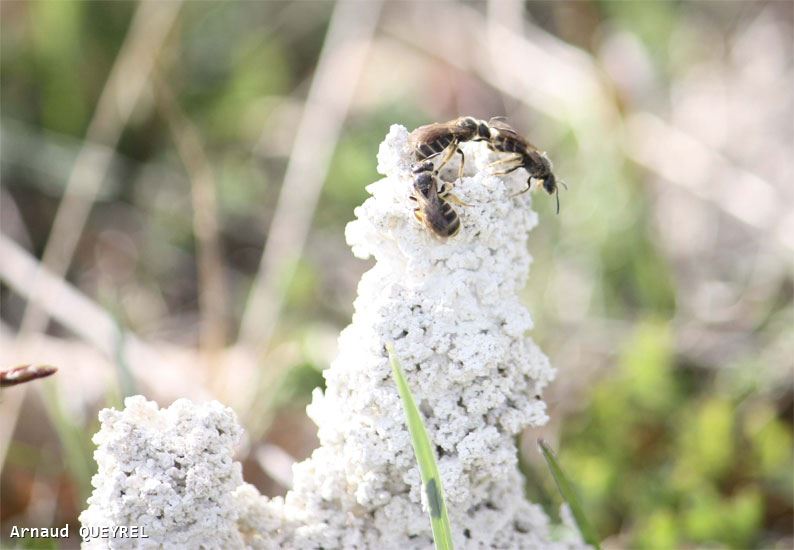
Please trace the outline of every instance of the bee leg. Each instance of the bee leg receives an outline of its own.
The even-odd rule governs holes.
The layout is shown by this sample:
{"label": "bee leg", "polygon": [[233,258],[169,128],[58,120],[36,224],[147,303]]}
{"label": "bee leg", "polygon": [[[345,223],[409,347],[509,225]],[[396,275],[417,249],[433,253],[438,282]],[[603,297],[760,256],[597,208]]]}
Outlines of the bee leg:
{"label": "bee leg", "polygon": [[527,187],[524,189],[512,195],[511,194],[511,198],[522,194],[530,190],[531,186],[531,178],[529,179],[527,183]]}
{"label": "bee leg", "polygon": [[466,203],[461,200],[455,195],[451,193],[451,187],[448,183],[444,183],[441,189],[438,194],[438,196],[446,201],[451,203],[456,204],[463,206],[471,206],[470,204]]}
{"label": "bee leg", "polygon": [[413,212],[415,217],[420,223],[424,223],[425,218],[419,208],[415,208]]}
{"label": "bee leg", "polygon": [[466,203],[461,200],[455,195],[451,193],[449,193],[443,198],[447,201],[451,203],[463,206],[471,206],[471,204]]}
{"label": "bee leg", "polygon": [[461,157],[458,174],[458,178],[460,181],[463,177],[465,160],[465,156],[463,152],[460,148],[459,149],[458,147],[457,152]]}
{"label": "bee leg", "polygon": [[453,140],[447,147],[445,150],[446,152],[436,168],[435,169],[435,173],[438,174],[441,169],[452,157],[458,150],[458,144],[457,140]]}
{"label": "bee leg", "polygon": [[556,213],[558,216],[560,209],[559,192],[559,188],[556,188],[555,190],[556,202]]}
{"label": "bee leg", "polygon": [[499,171],[492,172],[492,175],[505,175],[511,173],[516,170],[522,167],[521,165],[517,165],[508,169],[499,170]]}
{"label": "bee leg", "polygon": [[518,154],[512,154],[512,155],[498,159],[492,162],[488,166],[490,169],[501,164],[505,164],[518,162],[519,163],[517,167],[521,167],[522,156]]}

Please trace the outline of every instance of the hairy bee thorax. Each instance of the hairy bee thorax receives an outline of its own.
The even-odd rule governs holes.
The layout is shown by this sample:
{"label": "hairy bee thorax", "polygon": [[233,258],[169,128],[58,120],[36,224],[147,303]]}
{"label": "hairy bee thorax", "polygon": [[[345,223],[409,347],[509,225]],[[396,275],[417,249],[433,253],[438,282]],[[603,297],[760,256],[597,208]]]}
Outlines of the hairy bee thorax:
{"label": "hairy bee thorax", "polygon": [[463,129],[470,135],[469,139],[476,140],[489,140],[492,136],[492,131],[489,125],[486,121],[467,116],[468,117],[460,117],[453,122],[459,127]]}

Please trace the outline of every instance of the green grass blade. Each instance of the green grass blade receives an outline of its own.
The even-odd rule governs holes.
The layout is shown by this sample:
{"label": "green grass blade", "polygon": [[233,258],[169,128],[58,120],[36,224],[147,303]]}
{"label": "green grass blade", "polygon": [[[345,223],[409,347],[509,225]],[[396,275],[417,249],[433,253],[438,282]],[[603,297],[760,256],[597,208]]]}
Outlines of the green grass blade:
{"label": "green grass blade", "polygon": [[423,488],[425,492],[429,507],[431,524],[436,550],[453,550],[453,545],[451,531],[442,485],[433,449],[419,410],[416,404],[400,365],[395,355],[393,345],[387,344],[392,371],[405,411],[407,423],[420,472]]}
{"label": "green grass blade", "polygon": [[538,444],[560,492],[570,509],[576,523],[585,542],[598,550],[600,547],[597,536],[586,518],[572,485],[560,466],[555,454],[543,439],[539,439]]}
{"label": "green grass blade", "polygon": [[92,458],[92,448],[91,435],[87,433],[66,409],[63,403],[55,383],[50,379],[43,382],[41,386],[44,397],[44,404],[63,449],[66,470],[78,486],[79,494],[78,504],[84,504],[92,491],[91,479],[95,471],[95,464]]}

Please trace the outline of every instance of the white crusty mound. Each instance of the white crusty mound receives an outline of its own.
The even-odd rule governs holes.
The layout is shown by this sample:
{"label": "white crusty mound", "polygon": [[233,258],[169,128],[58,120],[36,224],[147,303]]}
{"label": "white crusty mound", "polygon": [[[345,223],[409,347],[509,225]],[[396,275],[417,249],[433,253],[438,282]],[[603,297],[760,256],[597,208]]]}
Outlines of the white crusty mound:
{"label": "white crusty mound", "polygon": [[[540,392],[555,374],[546,357],[526,335],[533,322],[516,294],[525,284],[531,259],[527,251],[527,234],[537,222],[529,193],[512,196],[526,185],[527,174],[521,169],[506,177],[494,177],[485,166],[494,158],[483,144],[465,144],[466,176],[455,186],[455,194],[470,206],[455,206],[463,221],[459,234],[442,242],[415,220],[409,195],[412,181],[406,128],[394,125],[378,153],[378,170],[386,177],[366,188],[372,195],[356,212],[357,219],[349,224],[345,234],[356,256],[378,260],[359,285],[352,323],[340,335],[338,356],[325,373],[327,391],[316,391],[307,412],[319,427],[320,448],[294,468],[294,488],[283,498],[267,499],[239,480],[239,472],[224,460],[210,460],[207,473],[217,477],[218,489],[198,495],[182,489],[171,464],[172,446],[179,446],[177,431],[168,432],[161,470],[156,458],[163,434],[150,432],[154,449],[139,448],[159,500],[165,491],[191,526],[212,522],[204,547],[298,548],[425,549],[432,547],[431,529],[402,407],[391,373],[385,344],[392,341],[436,447],[457,548],[567,548],[584,546],[570,529],[566,541],[552,536],[549,520],[539,507],[525,500],[514,438],[524,428],[543,425],[547,419]],[[109,477],[102,458],[110,452],[111,426],[106,412],[99,449],[100,481],[83,520],[95,517],[136,525],[145,491],[137,488],[129,505],[116,491],[124,476]],[[184,529],[192,537],[190,525],[180,526],[165,514],[166,529]],[[238,432],[226,425],[222,439],[231,445]],[[442,176],[449,182],[457,175],[457,159]],[[222,498],[233,499],[232,512],[223,509]],[[184,510],[179,498],[190,498],[192,510]],[[158,513],[168,509],[165,503],[152,507]],[[178,541],[166,535],[165,547]],[[238,531],[228,531],[233,517]],[[135,426],[126,426],[123,431],[135,433]]]}
{"label": "white crusty mound", "polygon": [[200,405],[179,399],[170,408],[159,410],[155,402],[148,402],[141,396],[126,398],[124,412],[107,409],[100,412],[101,429],[92,440],[99,446],[94,455],[99,470],[92,480],[95,489],[88,501],[89,506],[80,516],[81,526],[99,528],[105,526],[140,526],[149,539],[122,537],[86,541],[85,548],[160,548],[162,543],[170,547],[195,548],[231,548],[244,546],[237,525],[237,505],[232,492],[242,484],[241,466],[233,460],[233,453],[242,432],[232,411],[216,402]]}

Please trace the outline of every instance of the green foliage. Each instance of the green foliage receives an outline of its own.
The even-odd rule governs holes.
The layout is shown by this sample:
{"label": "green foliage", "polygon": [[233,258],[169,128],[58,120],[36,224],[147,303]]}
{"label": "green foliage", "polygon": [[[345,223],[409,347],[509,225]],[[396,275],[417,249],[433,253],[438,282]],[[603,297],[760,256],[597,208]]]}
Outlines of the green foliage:
{"label": "green foliage", "polygon": [[26,550],[55,550],[59,548],[58,539],[52,538],[26,538],[19,540],[19,547]]}
{"label": "green foliage", "polygon": [[312,391],[316,388],[325,389],[325,381],[320,370],[315,365],[308,363],[301,363],[289,369],[281,381],[279,390],[276,393],[274,400],[274,407],[279,408],[287,406],[305,406],[308,402]]}
{"label": "green foliage", "polygon": [[559,463],[554,453],[545,441],[539,439],[538,444],[555,481],[561,495],[570,508],[572,514],[582,536],[584,541],[597,550],[600,548],[598,537],[591,527],[581,506],[575,490]]}
{"label": "green foliage", "polygon": [[282,282],[285,287],[283,291],[287,305],[291,308],[302,308],[309,309],[316,301],[316,289],[319,282],[319,277],[316,268],[308,262],[304,260],[299,260],[294,265],[294,269],[290,270],[290,277],[282,277]]}
{"label": "green foliage", "polygon": [[74,77],[81,69],[80,33],[81,29],[81,13],[86,5],[78,2],[43,1],[30,4],[34,11],[33,38],[37,76],[42,85],[41,96],[42,122],[52,130],[79,135],[86,121],[87,107],[80,79]]}
{"label": "green foliage", "polygon": [[374,161],[376,157],[379,145],[388,127],[397,121],[411,129],[430,120],[417,115],[416,109],[409,106],[401,108],[394,107],[376,112],[364,121],[352,120],[337,144],[323,191],[322,202],[324,207],[317,212],[316,225],[323,227],[338,226],[340,221],[349,219],[354,208],[365,200],[368,195],[364,187],[379,178]]}
{"label": "green foliage", "polygon": [[722,383],[702,374],[696,376],[676,363],[671,326],[661,321],[640,322],[618,357],[616,373],[595,386],[590,405],[563,428],[561,460],[566,470],[575,474],[583,499],[583,506],[600,534],[627,532],[634,548],[673,548],[685,545],[722,545],[733,548],[756,547],[763,542],[763,525],[767,507],[772,501],[790,511],[793,502],[791,490],[780,492],[776,487],[792,487],[792,428],[767,396],[730,392],[736,384]]}
{"label": "green foliage", "polygon": [[675,516],[667,509],[661,507],[657,510],[652,511],[648,517],[641,519],[641,523],[636,531],[636,535],[634,539],[634,546],[639,549],[670,549],[678,547],[680,543],[679,531]]}
{"label": "green foliage", "polygon": [[431,524],[436,550],[451,550],[453,546],[451,531],[444,495],[441,478],[437,466],[435,454],[421,415],[391,344],[387,345],[393,376],[404,407],[408,429],[410,433],[428,505]]}
{"label": "green foliage", "polygon": [[607,0],[599,0],[599,6],[604,12],[610,14],[613,23],[638,36],[660,64],[666,60],[665,55],[670,36],[678,21],[679,12],[677,2],[671,1],[639,2],[618,2]]}
{"label": "green foliage", "polygon": [[80,492],[79,501],[84,503],[90,494],[91,488],[90,480],[96,471],[96,464],[92,457],[93,451],[92,434],[85,431],[73,414],[67,411],[52,380],[45,380],[40,384],[46,398],[44,402],[58,437],[60,444],[63,449],[63,459],[65,467],[73,477]]}

